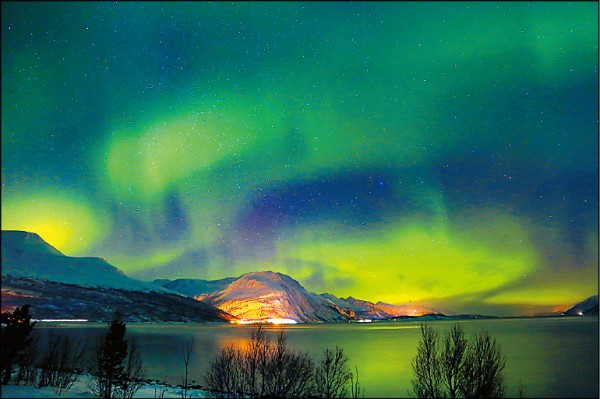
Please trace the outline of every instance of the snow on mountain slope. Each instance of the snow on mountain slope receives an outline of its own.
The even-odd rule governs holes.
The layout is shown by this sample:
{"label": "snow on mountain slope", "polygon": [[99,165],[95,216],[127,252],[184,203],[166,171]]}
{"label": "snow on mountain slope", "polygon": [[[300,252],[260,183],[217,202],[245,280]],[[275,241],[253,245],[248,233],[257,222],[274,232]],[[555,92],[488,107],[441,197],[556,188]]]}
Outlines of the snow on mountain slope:
{"label": "snow on mountain slope", "polygon": [[255,320],[274,319],[289,319],[301,322],[343,321],[348,319],[325,301],[306,291],[297,281],[286,275],[269,271],[244,274],[232,282],[224,289],[211,294],[196,295],[195,299],[207,302],[226,312],[243,319]]}
{"label": "snow on mountain slope", "polygon": [[351,297],[343,298],[339,298],[326,293],[319,296],[330,301],[338,307],[340,312],[343,312],[351,318],[364,319],[388,319],[405,316],[421,316],[427,314],[439,313],[439,311],[419,305],[413,304],[394,305],[381,302],[374,303],[367,301],[358,299]]}
{"label": "snow on mountain slope", "polygon": [[416,304],[408,303],[410,304],[396,305],[390,304],[378,301],[374,306],[379,310],[393,317],[408,316],[420,316],[428,314],[436,314],[440,313],[439,311],[434,309],[423,306]]}
{"label": "snow on mountain slope", "polygon": [[190,297],[194,297],[200,295],[213,293],[224,289],[237,279],[233,277],[217,280],[187,279],[165,280],[155,280],[154,283],[161,285],[161,286]]}
{"label": "snow on mountain slope", "polygon": [[318,295],[307,291],[294,279],[284,274],[271,272],[255,272],[246,274],[238,278],[230,278],[212,281],[191,279],[165,280],[155,280],[156,284],[199,300],[205,301],[225,311],[241,318],[251,319],[286,318],[301,322],[315,322],[369,319],[390,319],[403,316],[421,316],[425,314],[439,313],[435,310],[414,304],[394,305],[381,302],[374,303],[349,297],[344,299],[327,293]]}
{"label": "snow on mountain slope", "polygon": [[167,290],[158,286],[133,279],[127,276],[119,269],[100,258],[92,257],[74,257],[66,256],[46,242],[37,234],[23,231],[1,230],[1,257],[2,275],[21,276],[73,284],[92,286],[106,286],[132,290],[155,291],[166,292]]}
{"label": "snow on mountain slope", "polygon": [[115,311],[122,312],[125,321],[132,322],[226,322],[234,319],[232,316],[210,305],[179,294],[137,291],[107,287],[89,287],[52,281],[4,275],[2,279],[1,311],[12,311],[18,306],[29,304],[31,308],[31,313],[35,319],[85,319],[91,321],[111,321]]}
{"label": "snow on mountain slope", "polygon": [[43,254],[49,254],[61,256],[65,255],[46,242],[37,234],[23,231],[9,230],[2,230],[1,236],[2,248],[2,256],[5,256],[5,251],[18,253],[25,252]]}
{"label": "snow on mountain slope", "polygon": [[583,301],[580,302],[570,308],[562,314],[568,316],[583,315],[587,315],[598,314],[598,303],[599,305],[598,294],[591,296]]}
{"label": "snow on mountain slope", "polygon": [[377,319],[385,319],[394,317],[394,315],[390,314],[379,308],[371,302],[357,299],[350,296],[350,297],[343,299],[355,312],[360,318]]}

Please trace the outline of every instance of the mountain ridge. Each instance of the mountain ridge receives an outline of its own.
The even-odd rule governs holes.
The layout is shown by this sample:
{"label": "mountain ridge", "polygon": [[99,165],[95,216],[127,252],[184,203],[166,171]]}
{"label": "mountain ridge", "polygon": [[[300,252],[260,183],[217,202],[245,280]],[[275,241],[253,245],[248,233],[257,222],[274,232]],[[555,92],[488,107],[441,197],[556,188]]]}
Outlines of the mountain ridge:
{"label": "mountain ridge", "polygon": [[217,290],[225,288],[225,287],[236,279],[235,277],[222,278],[224,279],[214,280],[195,279],[185,278],[172,280],[164,279],[157,279],[153,281],[153,283],[190,297],[197,295],[212,293]]}
{"label": "mountain ridge", "polygon": [[574,316],[595,315],[599,315],[599,305],[598,294],[595,294],[577,303],[565,311],[560,314],[566,316]]}
{"label": "mountain ridge", "polygon": [[284,274],[270,271],[254,272],[244,274],[229,284],[224,289],[208,294],[194,295],[195,299],[206,302],[237,317],[253,320],[276,319],[286,319],[301,322],[345,321],[345,317],[325,302],[320,300],[309,293],[294,279]]}
{"label": "mountain ridge", "polygon": [[16,230],[2,230],[1,238],[2,292],[2,311],[9,311],[26,303],[32,306],[31,314],[40,319],[69,319],[110,320],[114,311],[122,311],[127,321],[224,322],[235,320],[236,318],[206,303],[198,302],[182,294],[154,284],[137,280],[129,277],[122,271],[101,258],[93,257],[74,257],[66,256],[44,240],[38,234]]}
{"label": "mountain ridge", "polygon": [[[379,302],[375,303],[354,298],[355,297],[340,298],[328,293],[318,294],[307,291],[298,281],[282,273],[270,271],[248,272],[236,278],[230,278],[212,281],[213,285],[209,286],[210,280],[179,279],[167,282],[163,286],[208,303],[235,316],[245,319],[258,320],[270,318],[290,319],[299,322],[317,322],[363,320],[368,319],[383,320],[401,317],[420,316],[427,314],[442,314],[434,309],[412,304],[396,305]],[[154,280],[159,283],[166,280]]]}
{"label": "mountain ridge", "polygon": [[124,320],[128,322],[234,322],[236,318],[207,304],[178,294],[138,291],[108,287],[95,287],[22,277],[4,275],[2,279],[2,311],[13,311],[16,307],[28,303],[31,307],[31,314],[36,319],[51,319],[55,320],[76,319],[84,319],[88,321],[110,321],[116,311],[123,314]]}
{"label": "mountain ridge", "polygon": [[[104,300],[114,304],[119,302],[118,297],[130,297],[139,300],[144,296],[133,293],[116,295],[113,290],[152,293],[157,296],[168,294],[200,302],[227,315],[223,320],[247,319],[252,320],[284,319],[307,323],[382,320],[416,318],[427,320],[450,318],[479,318],[494,317],[470,314],[446,315],[435,309],[413,303],[397,304],[367,301],[350,296],[341,298],[329,293],[317,294],[306,290],[298,281],[283,273],[270,271],[249,272],[237,277],[229,277],[217,280],[189,279],[157,279],[152,282],[144,282],[132,278],[100,257],[74,257],[66,256],[34,233],[15,230],[2,230],[2,297],[17,300],[21,298],[37,298],[49,295],[46,301],[38,300],[43,308],[60,311],[61,302],[55,300],[63,294],[59,291],[50,293],[41,288],[46,284],[68,290],[67,294],[79,295],[86,289],[97,288],[106,293]],[[598,295],[596,294],[564,311],[561,315],[598,315]],[[157,306],[168,309],[184,299],[165,296],[157,299]],[[12,290],[4,281],[11,281],[15,288],[29,285],[35,288],[34,295],[27,294],[27,290]],[[103,307],[102,298],[88,293],[83,296],[89,298],[94,297],[98,306]],[[137,315],[139,320],[152,319],[158,320],[166,317]],[[182,317],[186,320],[202,320],[194,317]],[[71,300],[67,295],[64,299]]]}
{"label": "mountain ridge", "polygon": [[108,286],[114,288],[151,291],[169,292],[166,288],[131,278],[118,268],[99,257],[73,257],[65,255],[45,241],[38,234],[16,230],[1,230],[1,255],[2,275],[6,275],[32,278],[86,286]]}

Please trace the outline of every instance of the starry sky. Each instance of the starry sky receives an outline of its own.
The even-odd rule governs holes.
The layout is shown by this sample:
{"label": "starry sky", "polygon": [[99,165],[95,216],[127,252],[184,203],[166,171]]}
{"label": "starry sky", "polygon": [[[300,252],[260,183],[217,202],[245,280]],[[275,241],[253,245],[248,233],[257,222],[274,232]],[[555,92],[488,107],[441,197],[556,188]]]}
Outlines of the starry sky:
{"label": "starry sky", "polygon": [[509,315],[548,311],[580,301],[598,291],[598,2],[531,2],[231,3],[177,2],[2,2],[2,229],[33,230],[68,256],[101,256],[131,276],[146,280],[157,278],[222,278],[267,269],[291,275],[310,291],[398,304],[410,301],[449,311]]}

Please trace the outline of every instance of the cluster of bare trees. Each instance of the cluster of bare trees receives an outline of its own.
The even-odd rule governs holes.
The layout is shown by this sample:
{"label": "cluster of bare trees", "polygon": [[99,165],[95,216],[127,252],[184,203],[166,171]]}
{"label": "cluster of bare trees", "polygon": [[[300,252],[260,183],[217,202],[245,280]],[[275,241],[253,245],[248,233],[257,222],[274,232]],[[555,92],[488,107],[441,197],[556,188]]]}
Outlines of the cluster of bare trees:
{"label": "cluster of bare trees", "polygon": [[415,378],[412,382],[413,394],[419,398],[500,398],[504,396],[505,390],[503,370],[505,366],[506,360],[494,338],[486,331],[475,334],[469,341],[461,327],[457,324],[440,340],[437,332],[427,325],[421,325],[422,336],[417,349],[417,354],[412,363]]}
{"label": "cluster of bare trees", "polygon": [[22,307],[15,309],[12,314],[3,314],[3,321],[6,325],[2,327],[3,371],[4,373],[3,384],[7,384],[12,377],[16,385],[25,384],[31,384],[38,388],[45,387],[51,387],[55,393],[59,395],[72,386],[84,369],[86,358],[86,347],[84,341],[67,335],[60,334],[52,330],[38,331],[36,335],[32,334],[36,322],[32,322],[28,304]]}
{"label": "cluster of bare trees", "polygon": [[241,398],[245,397],[256,398],[267,397],[290,398],[312,397],[329,398],[347,397],[349,391],[358,398],[361,391],[357,373],[355,377],[347,364],[348,358],[338,346],[334,350],[326,349],[322,358],[317,363],[307,354],[293,351],[287,346],[285,332],[281,329],[277,334],[274,342],[262,326],[253,328],[247,348],[226,347],[221,349],[212,362],[205,376],[205,382],[212,396],[220,398]]}
{"label": "cluster of bare trees", "polygon": [[33,376],[33,384],[39,388],[46,386],[52,387],[53,391],[59,395],[65,390],[70,389],[84,369],[86,360],[87,347],[84,341],[80,338],[76,338],[65,335],[60,335],[50,330],[47,337],[47,342],[43,345],[38,344],[35,353],[39,354],[40,360],[31,362],[35,365]]}
{"label": "cluster of bare trees", "polygon": [[54,330],[38,330],[33,334],[35,322],[31,322],[28,304],[14,310],[12,314],[2,313],[2,354],[3,384],[7,384],[12,379],[17,386],[31,384],[37,388],[50,387],[58,395],[71,388],[87,367],[93,378],[90,388],[93,393],[103,398],[131,398],[140,387],[145,373],[134,341],[125,340],[126,327],[120,315],[115,316],[105,336],[100,336],[94,346],[93,337],[85,339]]}

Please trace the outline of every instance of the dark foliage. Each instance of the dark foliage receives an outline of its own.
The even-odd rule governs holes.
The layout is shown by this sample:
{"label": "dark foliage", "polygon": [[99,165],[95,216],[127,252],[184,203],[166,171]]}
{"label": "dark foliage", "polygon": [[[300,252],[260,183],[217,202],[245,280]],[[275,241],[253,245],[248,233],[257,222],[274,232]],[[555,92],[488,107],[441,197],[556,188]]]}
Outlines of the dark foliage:
{"label": "dark foliage", "polygon": [[211,362],[208,370],[205,376],[205,382],[211,396],[218,398],[243,398],[245,391],[245,383],[247,379],[244,367],[244,356],[241,350],[234,347],[221,348],[219,353]]}
{"label": "dark foliage", "polygon": [[256,398],[263,397],[294,398],[311,396],[313,392],[314,361],[306,354],[293,352],[287,347],[285,334],[281,330],[277,335],[276,343],[272,342],[263,327],[259,326],[252,331],[249,344],[245,350],[232,347],[221,349],[220,353],[211,363],[205,377],[206,384],[214,396],[230,398],[249,397]]}
{"label": "dark foliage", "polygon": [[2,313],[1,344],[2,384],[7,384],[10,380],[15,363],[20,362],[26,354],[27,349],[31,344],[31,339],[30,334],[34,328],[35,322],[31,323],[31,315],[29,312],[30,305],[26,304],[21,307],[17,307],[12,314]]}
{"label": "dark foliage", "polygon": [[287,345],[285,332],[281,330],[277,333],[275,343],[271,340],[266,330],[261,326],[257,326],[252,331],[248,345],[243,350],[235,347],[222,348],[212,362],[205,376],[206,385],[214,397],[225,398],[287,398],[310,397],[337,398],[344,397],[350,392],[355,398],[360,395],[361,390],[358,380],[358,371],[355,378],[348,365],[348,359],[341,348],[337,347],[333,350],[326,349],[323,357],[316,366],[309,354],[293,352]]}
{"label": "dark foliage", "polygon": [[51,330],[47,337],[47,341],[44,346],[44,350],[39,349],[37,352],[41,359],[35,363],[37,367],[35,379],[33,381],[34,385],[38,388],[46,386],[52,387],[53,391],[59,395],[65,390],[70,389],[79,376],[83,371],[85,360],[86,346],[83,340],[74,338],[65,334],[58,334]]}
{"label": "dark foliage", "polygon": [[441,369],[438,363],[438,338],[437,333],[431,328],[425,325],[421,325],[421,329],[422,337],[417,349],[417,354],[412,363],[413,371],[416,378],[412,381],[414,394],[419,398],[442,398],[440,385],[441,381]]}
{"label": "dark foliage", "polygon": [[499,398],[503,397],[505,392],[503,371],[505,366],[505,359],[501,352],[499,347],[494,339],[490,337],[487,331],[479,333],[474,336],[474,340],[470,343],[465,355],[465,359],[459,383],[459,391],[462,397],[467,398]]}
{"label": "dark foliage", "polygon": [[131,398],[136,391],[140,388],[144,373],[141,361],[135,342],[125,340],[126,326],[121,317],[117,316],[112,321],[108,331],[105,336],[101,338],[97,346],[94,369],[92,371],[95,379],[91,387],[93,393],[103,398],[114,398],[118,397],[127,398]]}
{"label": "dark foliage", "polygon": [[459,325],[455,325],[444,338],[441,346],[436,332],[430,327],[422,324],[421,329],[422,336],[417,349],[417,354],[412,363],[413,370],[415,377],[412,382],[413,386],[413,394],[420,398],[501,398],[505,395],[504,376],[505,358],[495,340],[491,338],[488,332],[482,332],[474,335],[471,341],[465,338],[463,330]]}
{"label": "dark foliage", "polygon": [[343,398],[347,396],[348,392],[348,384],[352,381],[353,377],[352,373],[347,365],[348,359],[343,353],[343,349],[336,346],[335,350],[325,349],[323,357],[317,366],[315,376],[315,385],[317,396],[323,398]]}

